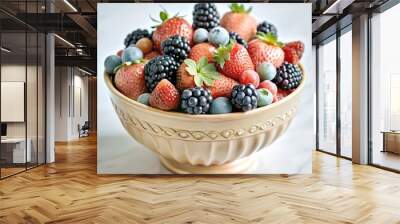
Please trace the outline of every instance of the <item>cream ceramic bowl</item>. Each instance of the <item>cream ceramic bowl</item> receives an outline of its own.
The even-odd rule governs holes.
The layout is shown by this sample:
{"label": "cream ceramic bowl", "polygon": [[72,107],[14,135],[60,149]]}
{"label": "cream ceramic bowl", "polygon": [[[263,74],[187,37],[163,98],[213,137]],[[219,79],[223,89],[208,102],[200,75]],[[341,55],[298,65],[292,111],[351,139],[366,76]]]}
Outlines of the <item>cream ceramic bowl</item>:
{"label": "cream ceramic bowl", "polygon": [[296,113],[300,95],[304,87],[305,77],[299,87],[292,93],[280,101],[271,105],[246,112],[241,112],[217,115],[192,115],[181,113],[164,111],[144,105],[121,94],[113,85],[109,75],[105,74],[105,82],[110,94],[112,103],[124,127],[131,136],[149,149],[158,154],[163,165],[172,172],[182,174],[231,174],[248,173],[255,168],[256,164],[254,157],[259,150],[264,149],[285,132]]}

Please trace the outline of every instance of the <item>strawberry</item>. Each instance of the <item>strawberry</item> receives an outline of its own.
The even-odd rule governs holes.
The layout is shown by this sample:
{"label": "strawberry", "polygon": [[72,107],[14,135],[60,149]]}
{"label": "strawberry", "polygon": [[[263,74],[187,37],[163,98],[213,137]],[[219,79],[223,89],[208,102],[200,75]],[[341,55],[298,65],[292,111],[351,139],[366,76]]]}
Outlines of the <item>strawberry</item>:
{"label": "strawberry", "polygon": [[189,58],[197,62],[199,61],[201,57],[205,56],[207,57],[209,62],[213,62],[213,58],[214,52],[216,49],[214,46],[208,43],[200,43],[193,46],[189,54]]}
{"label": "strawberry", "polygon": [[[192,44],[192,40],[193,32],[192,25],[184,19],[181,17],[177,16],[177,15],[171,18],[168,18],[169,16],[167,12],[163,10],[160,14],[161,24],[157,27],[152,36],[153,43],[155,44],[156,49],[161,50],[161,43],[165,40],[172,36],[177,35],[184,37],[189,41],[190,47]],[[154,21],[158,22],[160,21],[157,21],[153,19]]]}
{"label": "strawberry", "polygon": [[235,80],[239,80],[244,71],[249,70],[254,70],[254,66],[248,52],[247,52],[246,48],[239,44],[234,41],[230,41],[227,45],[221,45],[216,51],[214,57],[215,61],[217,62],[218,70],[225,75]]}
{"label": "strawberry", "polygon": [[221,26],[228,30],[230,32],[235,32],[242,38],[246,41],[248,41],[256,34],[257,28],[257,23],[255,19],[251,16],[250,17],[251,8],[250,8],[246,10],[243,4],[233,3],[230,6],[231,10],[232,11],[227,13],[221,18],[220,22]]}
{"label": "strawberry", "polygon": [[144,55],[144,59],[149,60],[150,60],[160,55],[161,54],[157,51],[152,51]]}
{"label": "strawberry", "polygon": [[238,82],[226,76],[222,75],[220,75],[220,78],[216,80],[215,81],[213,86],[207,87],[206,88],[210,90],[212,95],[214,99],[218,97],[229,97],[231,96],[232,88],[236,85],[238,85]]}
{"label": "strawberry", "polygon": [[281,47],[283,44],[277,40],[277,38],[274,34],[270,33],[265,34],[260,32],[257,36],[257,39],[251,41],[248,45],[248,51],[255,67],[264,62],[268,62],[273,64],[277,68],[281,66],[284,61],[284,56],[285,56],[284,52]]}
{"label": "strawberry", "polygon": [[292,64],[298,64],[302,57],[304,50],[304,43],[303,43],[300,41],[294,41],[292,42],[286,43],[283,49],[285,56],[285,61],[286,61]]}
{"label": "strawberry", "polygon": [[151,94],[149,100],[149,104],[153,107],[163,110],[174,110],[178,108],[180,100],[180,95],[178,91],[173,84],[166,79],[162,79],[157,85]]}
{"label": "strawberry", "polygon": [[135,62],[129,65],[125,64],[120,67],[116,73],[114,78],[114,82],[117,89],[123,94],[131,99],[136,100],[138,96],[148,91],[145,85],[144,68],[144,63],[140,62],[136,63]]}
{"label": "strawberry", "polygon": [[179,68],[177,72],[176,85],[177,89],[180,91],[182,91],[186,89],[192,88],[196,86],[194,80],[194,76],[192,75],[187,71],[188,65],[184,63],[182,63]]}
{"label": "strawberry", "polygon": [[210,90],[212,95],[214,98],[222,96],[229,97],[231,93],[232,87],[238,84],[236,81],[217,72],[215,65],[211,63],[208,63],[208,60],[206,56],[203,56],[198,63],[191,59],[186,59],[179,69],[177,75],[177,85],[178,89],[182,91],[185,89],[192,88],[196,86],[205,88]]}

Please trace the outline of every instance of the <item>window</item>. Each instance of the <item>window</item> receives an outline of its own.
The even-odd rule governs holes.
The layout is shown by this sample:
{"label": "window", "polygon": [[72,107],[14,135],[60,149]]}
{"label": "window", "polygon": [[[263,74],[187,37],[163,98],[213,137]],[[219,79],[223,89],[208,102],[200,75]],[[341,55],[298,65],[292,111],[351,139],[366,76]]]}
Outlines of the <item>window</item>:
{"label": "window", "polygon": [[319,46],[318,51],[318,98],[318,145],[318,149],[324,151],[331,153],[336,153],[337,144],[336,137],[336,41],[334,38],[333,40],[325,44]]}
{"label": "window", "polygon": [[345,157],[352,158],[352,36],[351,25],[348,31],[343,33],[340,37],[340,123],[341,121],[340,128],[341,141],[340,154]]}
{"label": "window", "polygon": [[370,135],[371,135],[372,146],[370,154],[370,159],[372,164],[400,171],[400,102],[398,97],[400,94],[400,69],[398,57],[398,52],[400,52],[400,45],[397,43],[400,38],[400,33],[392,27],[397,27],[400,20],[400,5],[397,5],[382,13],[374,15],[371,19],[372,38],[371,49],[371,63],[372,67],[371,76],[371,90],[372,92],[370,101],[371,107],[370,115],[371,125]]}

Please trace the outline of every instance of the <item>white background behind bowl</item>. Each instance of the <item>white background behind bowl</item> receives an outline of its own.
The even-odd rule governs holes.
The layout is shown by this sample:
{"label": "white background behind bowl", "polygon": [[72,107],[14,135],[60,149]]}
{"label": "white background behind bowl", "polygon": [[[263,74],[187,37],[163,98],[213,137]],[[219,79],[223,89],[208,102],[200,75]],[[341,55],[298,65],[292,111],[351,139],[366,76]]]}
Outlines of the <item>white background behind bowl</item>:
{"label": "white background behind bowl", "polygon": [[[149,17],[158,18],[161,4],[172,16],[178,12],[192,23],[192,11],[194,4],[188,3],[103,3],[98,5],[97,42],[98,100],[98,157],[97,169],[99,174],[165,174],[170,173],[160,163],[157,156],[129,136],[122,126],[112,106],[103,78],[104,60],[108,55],[115,54],[120,49],[124,48],[124,38],[130,32],[139,28],[144,28],[148,29],[155,24]],[[305,53],[301,62],[304,66],[308,77],[297,114],[286,133],[274,143],[258,153],[258,165],[255,174],[286,173],[290,174],[299,173],[311,173],[312,157],[312,151],[315,147],[314,118],[314,106],[315,76],[312,59],[311,36],[311,4],[294,3],[288,4],[246,3],[246,7],[253,6],[252,14],[259,22],[266,20],[277,26],[279,39],[284,42],[295,40],[301,40],[306,44]],[[216,4],[222,17],[223,13],[229,11],[227,3]]]}

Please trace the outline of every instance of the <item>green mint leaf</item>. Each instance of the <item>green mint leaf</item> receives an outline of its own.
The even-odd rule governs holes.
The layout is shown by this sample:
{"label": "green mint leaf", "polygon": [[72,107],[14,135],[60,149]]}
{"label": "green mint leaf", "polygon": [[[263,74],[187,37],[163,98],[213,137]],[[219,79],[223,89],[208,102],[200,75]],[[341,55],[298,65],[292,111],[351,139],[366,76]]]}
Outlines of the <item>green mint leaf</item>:
{"label": "green mint leaf", "polygon": [[200,76],[201,78],[207,86],[213,86],[214,84],[214,79],[210,77],[206,74],[201,73]]}
{"label": "green mint leaf", "polygon": [[197,72],[196,67],[194,67],[186,66],[185,70],[191,75],[193,76],[197,76],[198,73]]}
{"label": "green mint leaf", "polygon": [[184,62],[187,66],[196,68],[196,62],[194,60],[190,59],[185,59]]}
{"label": "green mint leaf", "polygon": [[212,79],[217,80],[221,78],[221,74],[220,73],[216,71],[217,72],[209,73],[208,73]]}
{"label": "green mint leaf", "polygon": [[208,58],[206,56],[202,56],[204,57],[201,57],[197,65],[198,72],[199,71],[204,67],[207,66],[208,62]]}
{"label": "green mint leaf", "polygon": [[195,75],[197,76],[194,76],[194,80],[197,87],[199,87],[203,86],[203,80],[199,75]]}
{"label": "green mint leaf", "polygon": [[201,68],[200,71],[202,73],[211,73],[216,71],[216,69],[214,64],[207,64],[207,65]]}

